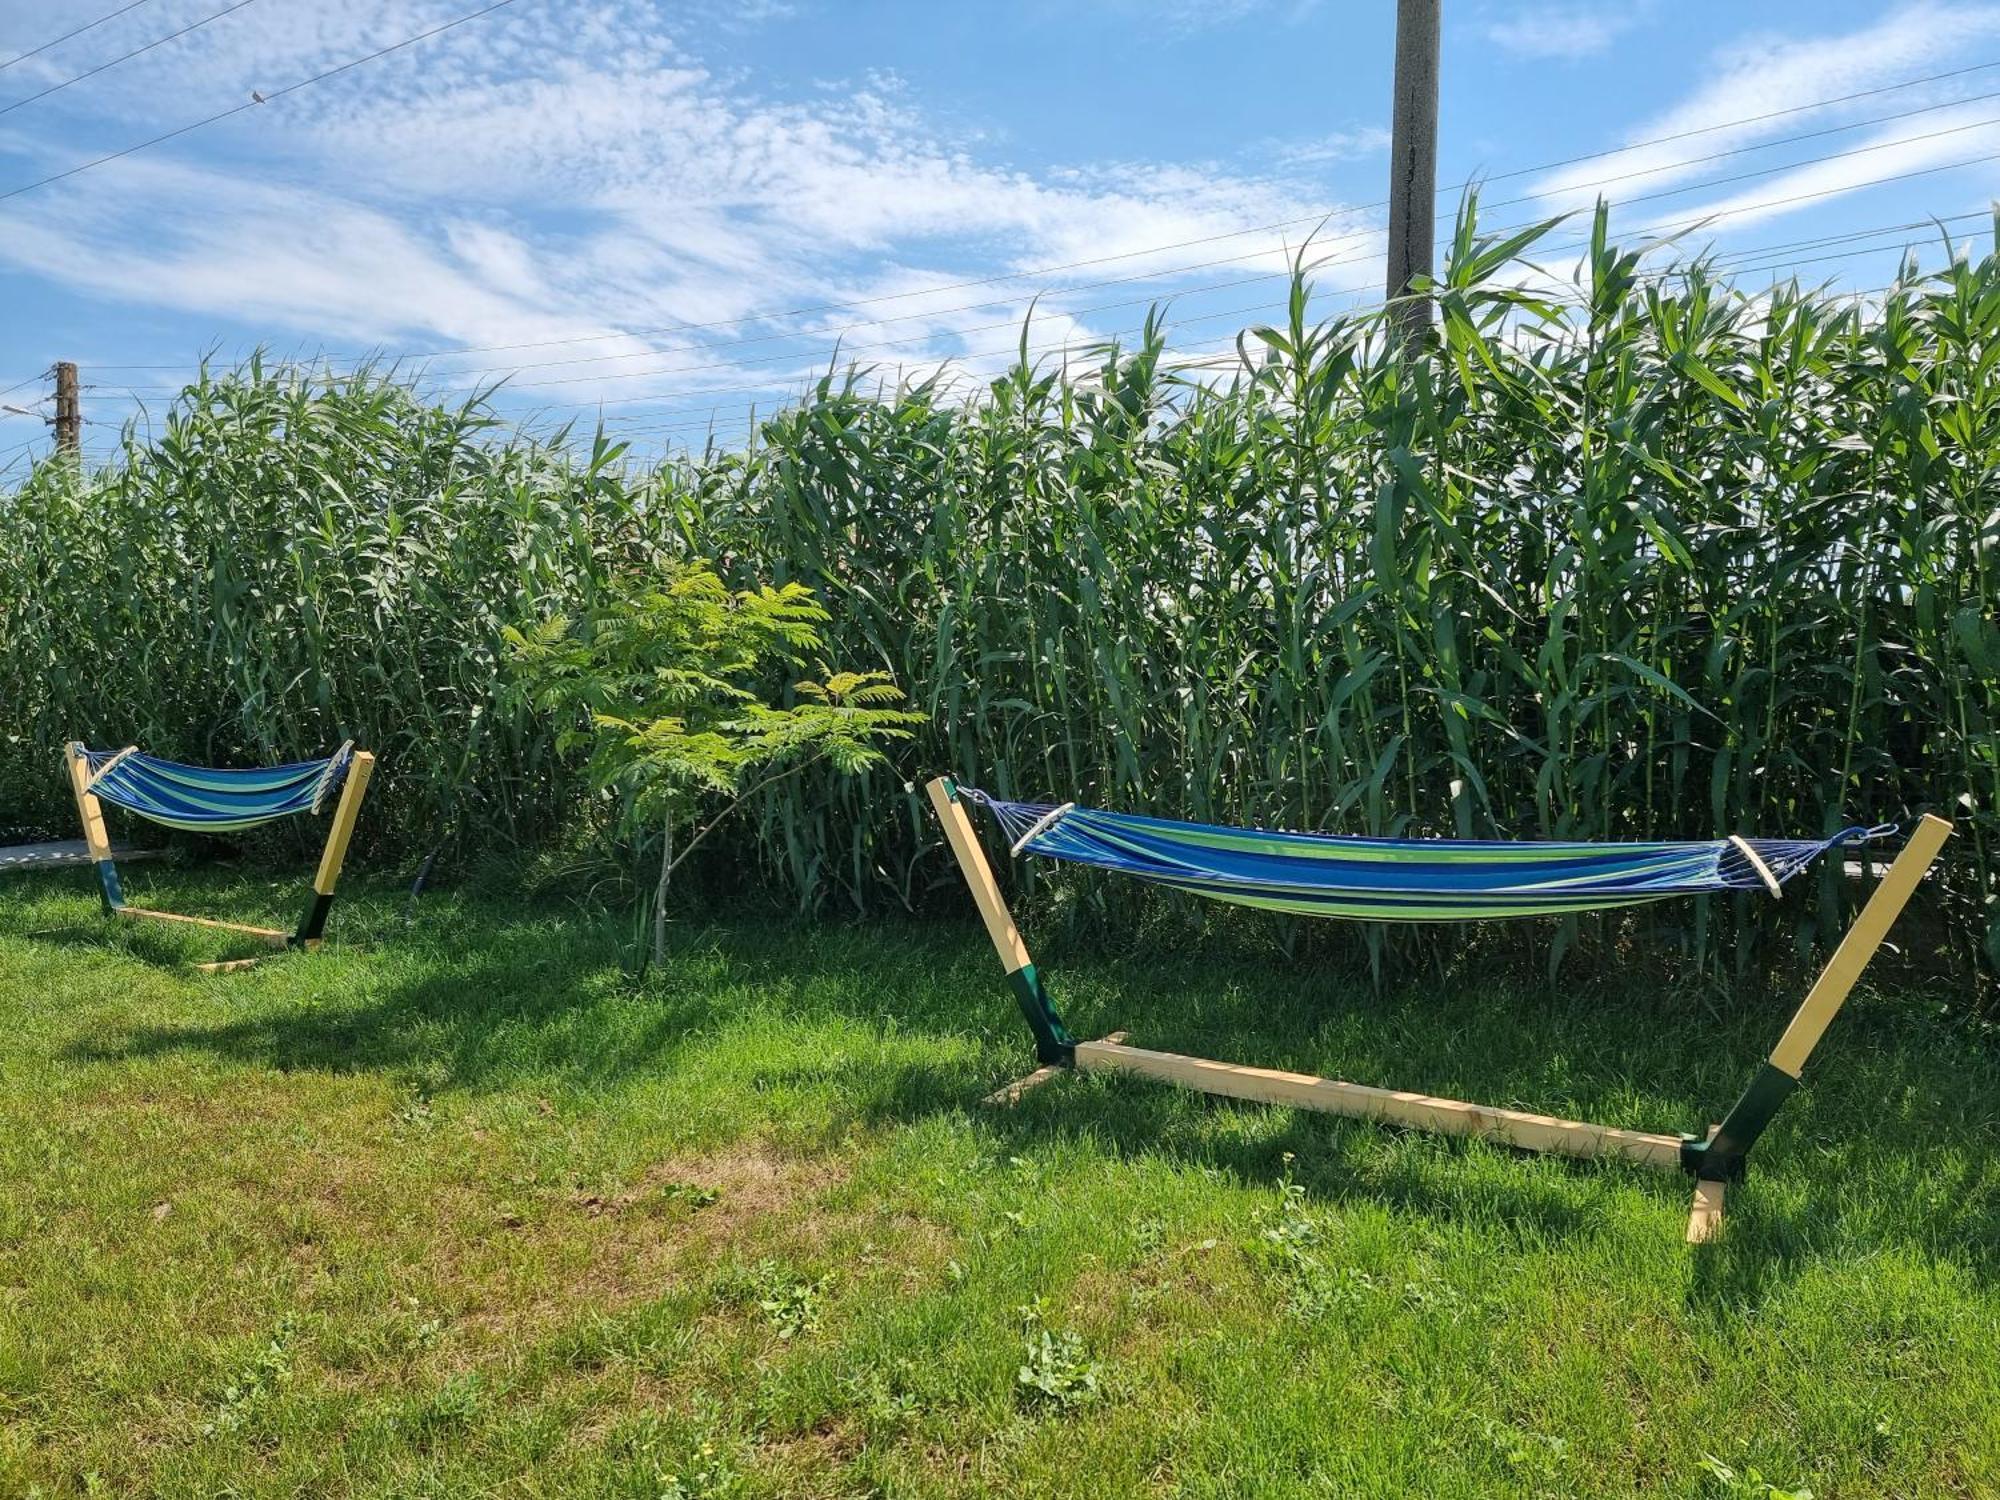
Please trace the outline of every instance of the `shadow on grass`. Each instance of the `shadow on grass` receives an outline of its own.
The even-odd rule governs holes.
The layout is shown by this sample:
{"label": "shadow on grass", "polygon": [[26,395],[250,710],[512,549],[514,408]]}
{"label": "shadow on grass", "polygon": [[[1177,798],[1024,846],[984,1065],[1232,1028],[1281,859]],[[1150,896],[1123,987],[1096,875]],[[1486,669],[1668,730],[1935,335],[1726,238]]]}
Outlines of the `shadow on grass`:
{"label": "shadow on grass", "polygon": [[[398,1073],[432,1087],[564,1086],[597,1095],[698,1062],[730,1028],[787,1028],[793,1040],[748,1070],[747,1087],[821,1094],[836,1131],[966,1113],[995,1085],[1030,1068],[1023,1031],[976,930],[883,924],[865,929],[741,925],[688,937],[664,972],[640,986],[621,971],[613,925],[476,905],[447,911],[403,943],[388,935],[377,952],[333,952],[324,979],[283,977],[245,995],[244,1014],[220,1021],[133,1028],[75,1044],[71,1056],[97,1061],[200,1050],[275,1069]],[[1695,1130],[1725,1109],[1782,1023],[1781,1004],[1714,1016],[1666,996],[1604,993],[1562,997],[1465,973],[1386,996],[1335,972],[1240,967],[1168,954],[1164,959],[1060,960],[1056,980],[1078,1036],[1132,1026],[1138,1044],[1659,1131]],[[1697,1253],[1693,1297],[1699,1302],[1752,1301],[1833,1244],[1917,1247],[1993,1274],[2000,1266],[2000,1139],[1993,1120],[2000,1070],[1990,1049],[1887,1009],[1849,1024],[1759,1153],[1750,1182],[1731,1191],[1729,1234]],[[1434,1169],[1465,1146],[1442,1141],[1420,1153],[1353,1150],[1387,1128],[1298,1113],[1273,1132],[1213,1130],[1215,1110],[1257,1110],[1138,1080],[1061,1080],[1010,1110],[977,1113],[1014,1151],[1057,1140],[1084,1141],[1125,1156],[1177,1155],[1252,1181],[1275,1181],[1290,1151],[1307,1191],[1326,1201],[1366,1200],[1445,1219],[1474,1213],[1522,1237],[1559,1239],[1597,1232],[1616,1169],[1552,1158],[1547,1170],[1469,1195],[1462,1173]],[[1680,1200],[1686,1183],[1662,1177],[1662,1189]]]}

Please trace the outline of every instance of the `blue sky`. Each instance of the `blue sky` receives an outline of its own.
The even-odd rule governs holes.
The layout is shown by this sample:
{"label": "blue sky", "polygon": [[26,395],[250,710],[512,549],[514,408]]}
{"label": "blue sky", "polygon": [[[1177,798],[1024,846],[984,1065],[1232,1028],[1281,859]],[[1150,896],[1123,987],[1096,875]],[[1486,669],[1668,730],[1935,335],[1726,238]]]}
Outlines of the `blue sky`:
{"label": "blue sky", "polygon": [[[1137,326],[1150,299],[1170,304],[1176,347],[1204,355],[1277,309],[1286,258],[1314,228],[1324,308],[1379,297],[1393,15],[1390,0],[1020,0],[1008,5],[807,0],[516,0],[448,33],[159,146],[0,201],[0,401],[35,411],[52,359],[80,362],[93,449],[159,409],[201,356],[398,357],[441,393],[506,377],[498,405],[520,420],[603,419],[644,447],[742,433],[752,403],[769,410],[841,347],[891,377],[953,361],[968,389],[1006,360],[1031,297],[1040,298],[1030,342],[1049,356]],[[1888,281],[1901,245],[1936,236],[1901,227],[1937,215],[1977,242],[2000,170],[2000,4],[1446,0],[1439,182],[1486,176],[1490,225],[1586,206],[1601,191],[1630,235],[1717,216],[1695,239],[1733,257],[1746,286],[1783,271],[1860,290]],[[79,36],[0,69],[0,193],[248,100],[479,8],[481,0],[144,0]],[[67,8],[0,0],[0,62],[123,3],[92,0]],[[0,413],[0,460],[47,441],[39,416]],[[189,33],[19,107],[12,104],[189,25]],[[1560,276],[1575,260],[1565,228],[1542,258]]]}

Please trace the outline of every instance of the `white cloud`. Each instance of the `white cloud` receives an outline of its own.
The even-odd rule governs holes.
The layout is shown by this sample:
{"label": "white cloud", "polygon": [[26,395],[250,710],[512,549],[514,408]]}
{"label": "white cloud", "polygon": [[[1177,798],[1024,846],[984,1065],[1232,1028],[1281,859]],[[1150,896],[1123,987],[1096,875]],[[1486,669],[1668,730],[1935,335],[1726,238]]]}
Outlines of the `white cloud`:
{"label": "white cloud", "polygon": [[1601,54],[1623,33],[1644,21],[1651,6],[1633,3],[1614,8],[1602,5],[1538,3],[1514,16],[1485,25],[1484,36],[1512,55],[1524,58],[1574,60]]}
{"label": "white cloud", "polygon": [[1306,140],[1271,143],[1268,148],[1274,160],[1285,168],[1302,169],[1361,159],[1386,151],[1391,143],[1391,131],[1380,126],[1367,126],[1332,132]]}
{"label": "white cloud", "polygon": [[[1951,99],[1966,85],[1947,81],[1927,90],[1901,90],[1886,97],[1819,109],[1819,101],[1901,81],[1929,70],[1943,71],[1973,48],[2000,38],[2000,6],[1921,4],[1905,7],[1872,25],[1833,37],[1758,36],[1733,44],[1702,71],[1703,82],[1677,105],[1640,123],[1628,133],[1635,141],[1659,140],[1559,169],[1540,178],[1532,189],[1556,208],[1584,207],[1596,198],[1652,193],[1677,183],[1755,168],[1760,162],[1742,155],[1723,165],[1696,159],[1834,123]],[[1879,161],[1858,157],[1855,178],[1885,175]],[[1896,134],[1908,135],[1934,128],[1920,116],[1897,127]],[[1758,197],[1785,197],[1776,185],[1759,185]],[[1844,149],[1842,137],[1831,137],[1822,153]]]}
{"label": "white cloud", "polygon": [[[1034,343],[1084,340],[1138,323],[1144,308],[1087,309],[1197,282],[1280,272],[1323,206],[1289,160],[1247,173],[1211,163],[1092,163],[1031,173],[994,159],[978,137],[952,137],[891,78],[774,99],[740,76],[717,76],[680,41],[688,11],[647,0],[595,0],[574,6],[513,8],[177,143],[0,205],[0,260],[121,301],[220,317],[341,347],[527,344],[640,328],[655,332],[440,362],[438,370],[564,360],[519,377],[524,396],[568,403],[769,384],[822,367],[833,336],[887,366],[1004,347],[1035,289],[1151,274],[1166,282],[1048,296],[1036,313]],[[338,6],[254,5],[200,32],[203,46],[138,58],[71,123],[88,153],[286,83],[458,14],[463,0],[357,0]],[[772,312],[863,300],[863,305],[787,321],[825,336],[807,348],[769,340]],[[146,30],[121,21],[123,46],[199,16],[207,0],[156,0]],[[1321,240],[1355,231],[1345,253],[1380,254],[1372,228],[1342,213]],[[1082,262],[1069,273],[964,287],[967,264],[1001,275]],[[49,160],[47,139],[0,139],[23,174]],[[1261,290],[1246,287],[1218,305],[1250,304]],[[1237,236],[1246,223],[1289,227]]]}

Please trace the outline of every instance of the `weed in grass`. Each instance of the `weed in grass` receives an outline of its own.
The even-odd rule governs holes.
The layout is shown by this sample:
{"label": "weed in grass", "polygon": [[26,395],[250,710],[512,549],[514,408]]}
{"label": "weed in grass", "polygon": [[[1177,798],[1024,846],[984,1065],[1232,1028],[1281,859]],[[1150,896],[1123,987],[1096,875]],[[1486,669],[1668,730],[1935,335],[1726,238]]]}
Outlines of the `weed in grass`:
{"label": "weed in grass", "polygon": [[293,1378],[297,1321],[287,1314],[273,1334],[222,1388],[214,1413],[203,1429],[206,1435],[235,1433],[250,1427],[269,1411]]}
{"label": "weed in grass", "polygon": [[842,1382],[849,1403],[873,1436],[895,1436],[907,1431],[923,1413],[924,1403],[916,1389],[917,1366],[907,1357],[897,1357],[885,1369],[873,1368],[850,1374]]}
{"label": "weed in grass", "polygon": [[1525,1430],[1487,1417],[1481,1421],[1480,1430],[1486,1444],[1511,1473],[1523,1481],[1537,1486],[1537,1494],[1559,1493],[1569,1455],[1569,1444],[1561,1438]]}
{"label": "weed in grass", "polygon": [[723,1500],[739,1491],[742,1477],[729,1459],[711,1442],[703,1441],[697,1445],[686,1463],[676,1471],[658,1473],[657,1500]]}
{"label": "weed in grass", "polygon": [[719,1201],[721,1194],[719,1189],[694,1183],[677,1181],[666,1184],[661,1190],[661,1196],[668,1201],[696,1211],[712,1206]]}
{"label": "weed in grass", "polygon": [[1756,1468],[1748,1467],[1741,1471],[1712,1455],[1703,1455],[1704,1469],[1715,1485],[1714,1493],[1728,1500],[1814,1500],[1814,1492],[1808,1488],[1784,1488],[1767,1480]]}
{"label": "weed in grass", "polygon": [[470,1426],[479,1416],[487,1401],[486,1383],[477,1371],[466,1371],[452,1376],[420,1402],[409,1415],[407,1422],[411,1435],[420,1443],[434,1441],[456,1430]]}
{"label": "weed in grass", "polygon": [[783,1341],[818,1331],[829,1277],[804,1278],[772,1259],[767,1258],[726,1278],[722,1292],[727,1300],[754,1305]]}
{"label": "weed in grass", "polygon": [[1071,1329],[1054,1330],[1046,1324],[1041,1298],[1018,1308],[1024,1332],[1024,1358],[1016,1373],[1016,1390],[1026,1406],[1067,1409],[1093,1403],[1101,1394],[1100,1365],[1090,1358],[1082,1337]]}
{"label": "weed in grass", "polygon": [[1245,1248],[1284,1293],[1287,1314],[1305,1323],[1357,1307],[1377,1289],[1375,1279],[1356,1266],[1330,1264],[1324,1252],[1325,1231],[1320,1220],[1308,1207],[1306,1189],[1289,1175],[1295,1156],[1289,1152],[1283,1153],[1284,1173],[1279,1182],[1279,1201],[1275,1208],[1259,1209],[1252,1217],[1259,1231]]}

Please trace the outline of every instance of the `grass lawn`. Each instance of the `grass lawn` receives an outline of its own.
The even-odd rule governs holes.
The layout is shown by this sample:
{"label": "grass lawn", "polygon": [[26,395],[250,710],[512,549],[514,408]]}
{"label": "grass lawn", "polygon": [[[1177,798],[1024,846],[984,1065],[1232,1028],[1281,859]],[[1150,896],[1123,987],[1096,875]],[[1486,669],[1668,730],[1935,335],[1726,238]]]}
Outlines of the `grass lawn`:
{"label": "grass lawn", "polygon": [[[2000,1495],[2000,1055],[1920,1001],[1858,997],[1763,1147],[1719,1244],[1685,1248],[1686,1182],[1636,1168],[1541,1159],[1098,1076],[1063,1078],[1004,1114],[974,1101],[1032,1064],[997,967],[977,927],[798,928],[752,923],[680,932],[680,957],[641,986],[620,977],[607,927],[565,909],[433,894],[405,929],[399,891],[358,889],[335,910],[333,948],[224,977],[190,975],[184,961],[233,951],[214,933],[101,925],[85,873],[0,884],[0,1495],[1114,1495],[1731,1496]],[[1050,949],[1039,957],[1080,1036],[1130,1027],[1133,1041],[1669,1131],[1714,1119],[1773,1039],[1797,991],[1712,1007],[1647,983],[1569,996],[1442,981],[1381,997],[1309,965],[1167,952],[1146,962]],[[146,869],[133,899],[282,925],[293,919],[297,884]]]}

